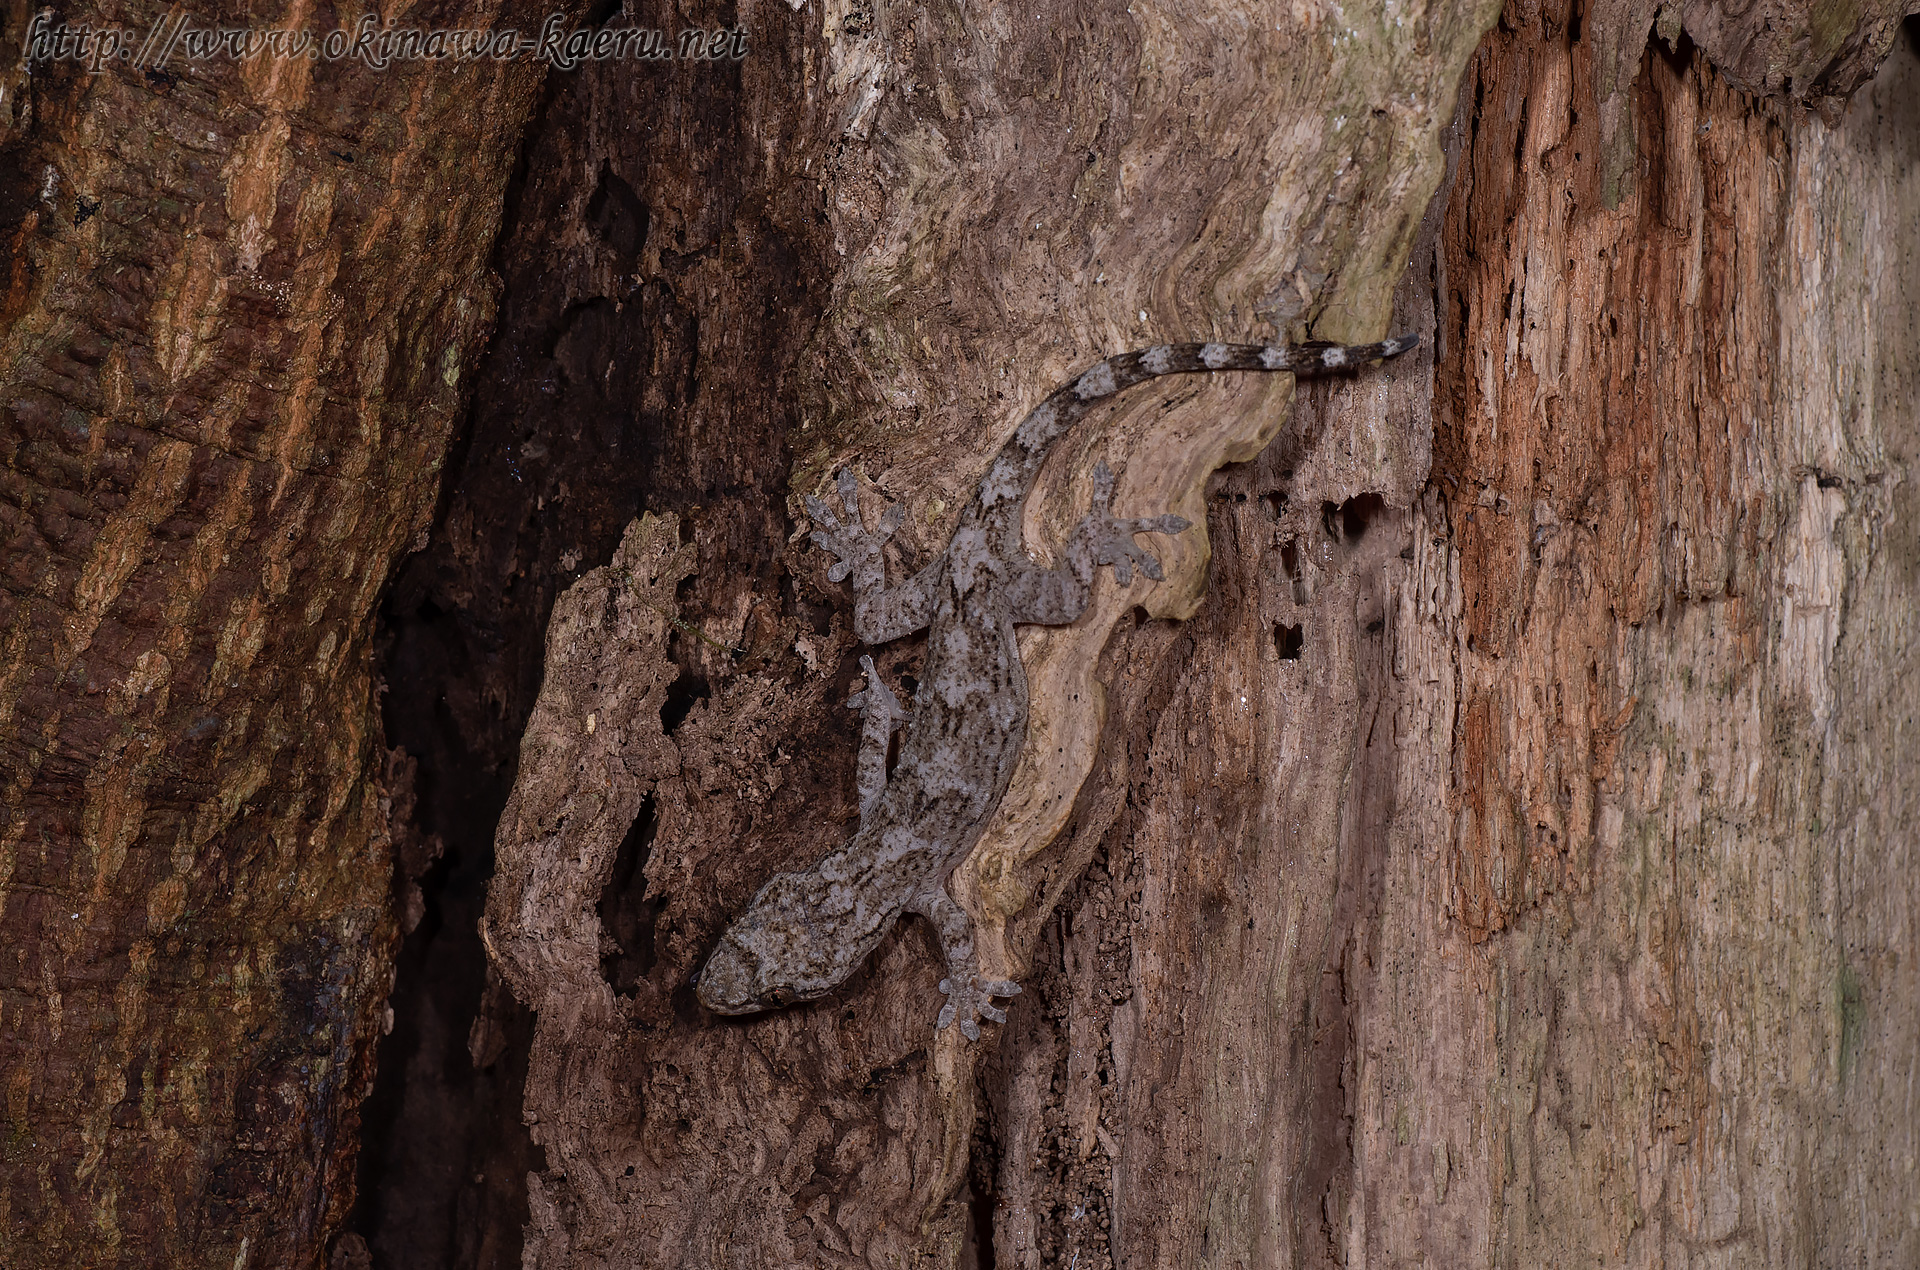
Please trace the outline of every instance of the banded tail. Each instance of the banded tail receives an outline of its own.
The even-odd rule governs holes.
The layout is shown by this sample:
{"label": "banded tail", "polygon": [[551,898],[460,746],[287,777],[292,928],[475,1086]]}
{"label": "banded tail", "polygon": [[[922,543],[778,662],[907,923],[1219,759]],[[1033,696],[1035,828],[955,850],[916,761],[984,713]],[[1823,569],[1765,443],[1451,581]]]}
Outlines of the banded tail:
{"label": "banded tail", "polygon": [[1363,345],[1304,344],[1298,345],[1268,345],[1209,343],[1162,344],[1109,357],[1055,391],[1030,412],[1004,446],[978,491],[982,511],[991,514],[996,506],[1022,500],[1041,466],[1051,443],[1065,432],[1096,403],[1147,380],[1168,375],[1238,370],[1314,374],[1358,368],[1368,362],[1393,358],[1419,345],[1419,335],[1410,333],[1387,340]]}

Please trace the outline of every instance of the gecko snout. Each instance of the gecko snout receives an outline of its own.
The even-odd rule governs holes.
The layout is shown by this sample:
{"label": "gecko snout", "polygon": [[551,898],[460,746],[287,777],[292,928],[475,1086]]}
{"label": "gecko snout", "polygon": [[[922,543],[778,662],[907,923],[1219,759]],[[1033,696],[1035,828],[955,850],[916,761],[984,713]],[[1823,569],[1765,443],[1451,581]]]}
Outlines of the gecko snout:
{"label": "gecko snout", "polygon": [[735,1014],[750,1013],[762,1008],[756,999],[761,995],[759,958],[729,937],[724,937],[705,964],[694,976],[694,985],[697,998],[706,1009],[719,1014]]}
{"label": "gecko snout", "polygon": [[790,984],[770,982],[763,959],[733,937],[730,931],[692,980],[696,995],[704,1007],[715,1013],[730,1015],[746,1014],[793,1004],[806,996]]}

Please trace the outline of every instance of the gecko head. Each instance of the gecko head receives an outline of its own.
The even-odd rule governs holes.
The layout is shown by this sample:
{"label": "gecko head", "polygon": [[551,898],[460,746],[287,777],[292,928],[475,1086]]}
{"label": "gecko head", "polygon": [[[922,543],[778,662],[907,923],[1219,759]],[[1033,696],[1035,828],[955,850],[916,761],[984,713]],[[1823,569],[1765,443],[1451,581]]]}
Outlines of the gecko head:
{"label": "gecko head", "polygon": [[713,1014],[751,1014],[782,1005],[793,999],[781,985],[766,983],[766,969],[757,953],[739,941],[730,929],[693,981],[693,992]]}
{"label": "gecko head", "polygon": [[778,981],[769,962],[739,938],[734,930],[729,930],[697,975],[695,981],[696,995],[703,1006],[714,1013],[729,1015],[747,1014],[789,1005],[820,993],[804,993],[793,985]]}
{"label": "gecko head", "polygon": [[709,1011],[736,1016],[776,1008],[825,995],[846,975],[830,952],[834,946],[830,933],[817,928],[812,893],[801,875],[782,872],[768,881],[745,911],[725,932],[693,983],[698,999]]}

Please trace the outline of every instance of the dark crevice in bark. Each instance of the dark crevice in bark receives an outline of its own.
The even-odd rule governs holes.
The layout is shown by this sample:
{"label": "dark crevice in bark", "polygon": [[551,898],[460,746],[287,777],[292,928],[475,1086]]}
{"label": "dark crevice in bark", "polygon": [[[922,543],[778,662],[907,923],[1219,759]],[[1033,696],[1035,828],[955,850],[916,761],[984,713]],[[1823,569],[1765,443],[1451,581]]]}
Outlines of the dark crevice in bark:
{"label": "dark crevice in bark", "polygon": [[[444,840],[444,860],[422,877],[421,920],[404,944],[393,994],[394,1028],[380,1051],[377,1086],[365,1109],[359,1203],[348,1230],[366,1240],[373,1267],[506,1267],[520,1264],[528,1172],[546,1168],[521,1119],[534,1019],[489,972],[476,928],[494,863],[494,833],[517,774],[519,742],[543,681],[546,627],[557,595],[609,558],[629,523],[644,510],[679,513],[700,568],[679,594],[671,654],[683,669],[660,720],[670,733],[719,690],[729,659],[703,639],[739,592],[790,593],[781,563],[789,418],[780,387],[825,302],[816,262],[826,259],[811,186],[768,199],[756,163],[793,149],[756,140],[737,65],[641,74],[625,64],[549,77],[546,99],[525,139],[493,261],[502,288],[495,333],[474,385],[470,422],[450,461],[428,545],[399,569],[381,614],[387,741],[418,761],[412,833]],[[621,848],[600,900],[609,983],[628,994],[659,967],[655,933],[667,901],[645,899],[656,814],[650,797]],[[698,1016],[690,990],[662,984],[676,1016]],[[703,328],[722,346],[699,354]]]}
{"label": "dark crevice in bark", "polygon": [[657,960],[654,938],[655,923],[666,901],[645,898],[645,870],[658,826],[656,800],[649,794],[620,848],[599,904],[600,922],[611,947],[603,943],[602,971],[614,992],[631,996],[637,983],[651,972]]}
{"label": "dark crevice in bark", "polygon": [[[500,321],[479,377],[469,421],[451,457],[429,544],[400,567],[380,615],[386,738],[419,760],[415,832],[440,836],[446,855],[419,880],[423,918],[402,944],[392,993],[393,1029],[380,1046],[375,1090],[364,1106],[358,1201],[347,1228],[367,1242],[373,1267],[507,1267],[519,1265],[528,1173],[545,1165],[520,1116],[533,1017],[489,978],[477,927],[493,865],[493,834],[516,775],[518,739],[540,684],[545,625],[555,597],[575,576],[609,558],[623,528],[643,502],[645,463],[607,464],[607,458],[647,454],[653,429],[585,371],[646,342],[646,309],[597,296],[552,312],[557,290],[542,283],[554,262],[523,244],[556,239],[555,223],[568,212],[542,179],[552,160],[523,158],[513,183],[495,268],[505,283]],[[538,152],[564,123],[570,98],[550,93],[526,150]]]}
{"label": "dark crevice in bark", "polygon": [[963,1265],[971,1264],[972,1270],[993,1270],[996,1265],[994,1216],[1001,1147],[993,1128],[992,1099],[991,1095],[982,1099],[984,1109],[976,1124],[969,1173],[969,1215],[971,1223],[963,1253]]}
{"label": "dark crevice in bark", "polygon": [[671,737],[687,718],[698,701],[711,699],[711,687],[705,678],[691,671],[683,671],[669,688],[660,712],[662,730]]}

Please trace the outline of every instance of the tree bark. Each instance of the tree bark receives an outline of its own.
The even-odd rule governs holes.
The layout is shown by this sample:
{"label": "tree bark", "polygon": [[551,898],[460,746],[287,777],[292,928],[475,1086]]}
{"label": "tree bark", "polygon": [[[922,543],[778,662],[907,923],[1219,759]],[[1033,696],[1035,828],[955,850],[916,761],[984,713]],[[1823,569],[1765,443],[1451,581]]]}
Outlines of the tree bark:
{"label": "tree bark", "polygon": [[[1912,1055],[1920,1050],[1912,716],[1918,531],[1909,468],[1920,433],[1920,59],[1893,3],[1849,12],[1635,0],[1466,6],[894,5],[825,0],[679,15],[751,33],[740,62],[588,65],[545,82],[533,62],[282,76],[218,67],[162,77],[56,68],[10,79],[4,591],[0,598],[0,1080],[8,1103],[0,1209],[8,1265],[313,1265],[348,1215],[359,1106],[385,1020],[362,1198],[335,1264],[503,1266],[533,1266],[1920,1264]],[[1097,458],[1121,473],[1121,514],[1183,513],[1163,585],[1107,583],[1076,627],[1022,633],[1035,701],[1026,758],[996,819],[954,880],[994,968],[1027,988],[979,1044],[935,1031],[937,943],[910,918],[828,999],[740,1021],[704,1014],[686,979],[767,876],[812,862],[852,831],[857,645],[799,500],[851,465],[868,506],[904,504],[896,573],[937,551],[999,441],[1046,391],[1103,354],[1172,338],[1368,338],[1392,326],[1428,336],[1419,359],[1296,392],[1285,377],[1167,383],[1123,399],[1062,444],[1029,509],[1027,541],[1044,555],[1083,509]],[[499,28],[544,17],[446,9],[407,22]],[[911,639],[875,652],[896,684],[923,655]]]}
{"label": "tree bark", "polygon": [[[97,75],[70,59],[24,64],[27,5],[8,9],[4,205],[9,272],[0,345],[0,528],[6,547],[0,618],[0,1088],[6,1127],[0,1178],[0,1258],[8,1267],[316,1265],[351,1203],[359,1115],[390,984],[394,938],[384,747],[371,687],[372,614],[393,561],[427,532],[464,388],[494,318],[493,282],[484,271],[516,145],[542,77],[533,62],[388,66],[288,61],[112,62]],[[444,3],[409,12],[428,28],[537,23],[542,15]],[[173,10],[139,3],[59,13],[70,26],[121,24],[143,34]]]}
{"label": "tree bark", "polygon": [[[909,922],[833,997],[741,1023],[700,1015],[683,986],[720,929],[770,873],[812,861],[850,832],[852,642],[823,564],[796,534],[781,558],[794,589],[744,591],[742,563],[715,579],[705,516],[637,523],[620,553],[561,602],[501,835],[487,927],[501,973],[538,1015],[525,1106],[549,1167],[531,1180],[528,1264],[922,1264],[1069,1265],[1788,1262],[1911,1254],[1909,1152],[1913,1039],[1911,820],[1893,731],[1909,709],[1904,459],[1914,426],[1906,341],[1864,342],[1868,330],[1914,329],[1901,234],[1910,235],[1913,53],[1904,47],[1851,108],[1834,100],[1870,75],[1894,30],[1890,16],[1827,32],[1783,12],[1514,10],[1458,77],[1477,27],[1284,27],[1277,37],[1134,5],[1063,41],[900,9],[826,33],[844,106],[822,189],[840,263],[791,397],[801,403],[787,510],[844,463],[909,513],[901,569],[927,557],[1007,428],[1051,385],[1105,350],[1258,322],[1325,335],[1375,334],[1440,170],[1436,148],[1458,85],[1457,179],[1397,304],[1438,336],[1434,367],[1304,392],[1287,421],[1285,385],[1198,385],[1119,405],[1049,471],[1028,540],[1057,543],[1095,455],[1118,454],[1135,507],[1205,518],[1212,563],[1176,553],[1165,592],[1105,593],[1082,627],[1022,638],[1036,699],[1026,766],[957,885],[1026,995],[978,1047],[931,1029],[938,959]],[[683,715],[671,685],[693,673],[708,694]],[[882,650],[882,673],[912,672],[912,645]],[[806,173],[810,154],[742,146]]]}

